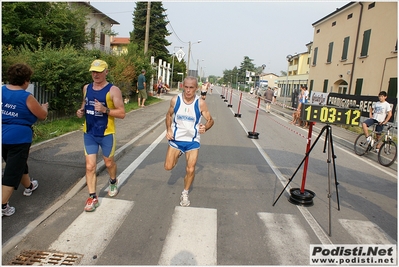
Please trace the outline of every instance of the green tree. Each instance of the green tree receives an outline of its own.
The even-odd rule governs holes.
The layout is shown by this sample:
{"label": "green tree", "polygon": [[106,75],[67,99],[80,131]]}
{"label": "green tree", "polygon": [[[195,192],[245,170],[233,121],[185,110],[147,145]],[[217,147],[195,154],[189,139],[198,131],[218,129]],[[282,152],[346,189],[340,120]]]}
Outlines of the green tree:
{"label": "green tree", "polygon": [[137,85],[137,81],[139,74],[140,74],[142,69],[146,69],[146,73],[147,87],[150,85],[150,81],[151,77],[154,72],[150,63],[150,56],[146,55],[144,55],[144,51],[142,46],[141,48],[137,43],[130,43],[128,46],[128,52],[125,57],[128,62],[131,62],[128,64],[132,64],[135,75],[131,78],[131,83],[134,93]]}
{"label": "green tree", "polygon": [[244,60],[242,61],[239,70],[238,68],[238,73],[239,79],[240,81],[244,81],[246,78],[246,71],[254,72],[255,70],[255,65],[252,63],[253,59],[251,59],[247,56],[244,56]]}
{"label": "green tree", "polygon": [[[179,62],[176,57],[173,60],[173,55],[170,55],[168,62],[172,62],[173,64],[173,83],[177,83],[182,81],[182,75],[177,74],[179,73],[185,73],[186,67],[186,63],[183,58],[180,62]],[[173,85],[172,83],[171,85]]]}
{"label": "green tree", "polygon": [[45,45],[50,44],[56,47],[60,47],[68,43],[77,48],[82,48],[86,41],[85,25],[86,21],[86,14],[88,14],[88,9],[71,3],[76,8],[72,8],[67,2],[2,2],[2,42],[9,50],[24,45],[28,45],[31,47],[38,47],[39,43]]}
{"label": "green tree", "polygon": [[[235,87],[237,83],[237,76],[238,77],[237,75],[239,72],[236,66],[231,70],[226,70],[223,72],[223,76],[220,82],[221,82],[226,85],[231,83],[231,86],[235,85],[233,86]],[[238,79],[238,81],[244,82],[243,81],[245,80],[241,79],[242,80]],[[244,73],[245,75],[245,72]]]}
{"label": "green tree", "polygon": [[[167,46],[172,45],[165,38],[170,35],[166,28],[168,22],[164,13],[167,10],[163,8],[162,2],[151,2],[150,11],[150,21],[149,34],[148,49],[147,53],[155,57],[155,62],[158,62],[159,58],[166,62],[170,56],[168,51]],[[144,48],[146,26],[147,10],[148,2],[142,2],[138,1],[136,4],[136,7],[133,14],[133,26],[134,30],[130,34],[130,38],[131,42],[139,44],[139,48]]]}
{"label": "green tree", "polygon": [[215,84],[217,82],[218,78],[217,76],[211,75],[208,77],[208,81],[211,83]]}

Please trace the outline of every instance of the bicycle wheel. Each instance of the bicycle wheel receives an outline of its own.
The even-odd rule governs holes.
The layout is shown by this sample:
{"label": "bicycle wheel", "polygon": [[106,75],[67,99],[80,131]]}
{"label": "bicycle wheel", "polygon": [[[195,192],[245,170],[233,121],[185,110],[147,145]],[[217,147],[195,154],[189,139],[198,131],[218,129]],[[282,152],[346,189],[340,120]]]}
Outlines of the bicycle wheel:
{"label": "bicycle wheel", "polygon": [[355,141],[354,146],[354,150],[357,155],[361,156],[365,154],[369,149],[369,144],[367,141],[365,134],[360,134]]}
{"label": "bicycle wheel", "polygon": [[378,154],[378,160],[380,164],[387,167],[393,164],[397,157],[397,147],[395,142],[391,140],[388,141],[383,143],[380,148]]}

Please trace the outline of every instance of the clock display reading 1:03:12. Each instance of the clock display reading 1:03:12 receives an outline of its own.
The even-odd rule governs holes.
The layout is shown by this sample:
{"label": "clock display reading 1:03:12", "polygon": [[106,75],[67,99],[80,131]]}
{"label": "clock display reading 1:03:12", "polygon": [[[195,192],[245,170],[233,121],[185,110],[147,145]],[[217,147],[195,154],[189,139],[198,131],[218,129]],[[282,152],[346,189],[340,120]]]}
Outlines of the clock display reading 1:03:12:
{"label": "clock display reading 1:03:12", "polygon": [[303,104],[301,110],[301,119],[305,121],[319,122],[323,123],[332,124],[359,125],[361,115],[361,111],[356,109],[343,108],[332,106],[327,106],[307,104]]}

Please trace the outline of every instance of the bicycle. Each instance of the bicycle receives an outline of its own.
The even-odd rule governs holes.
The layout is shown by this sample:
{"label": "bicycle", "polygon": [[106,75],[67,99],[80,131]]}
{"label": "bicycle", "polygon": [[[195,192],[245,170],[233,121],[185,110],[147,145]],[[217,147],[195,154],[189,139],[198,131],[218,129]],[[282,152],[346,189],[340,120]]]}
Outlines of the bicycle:
{"label": "bicycle", "polygon": [[385,125],[388,127],[386,131],[378,132],[377,133],[375,129],[377,124],[373,124],[373,129],[370,135],[372,139],[370,142],[368,142],[364,133],[360,134],[356,139],[354,145],[354,150],[357,155],[361,156],[373,150],[376,151],[376,146],[378,142],[376,135],[378,134],[382,134],[380,141],[382,143],[378,151],[378,162],[382,165],[388,167],[394,163],[397,157],[397,145],[393,140],[392,136],[390,132],[391,129],[397,129],[397,127],[393,125]]}

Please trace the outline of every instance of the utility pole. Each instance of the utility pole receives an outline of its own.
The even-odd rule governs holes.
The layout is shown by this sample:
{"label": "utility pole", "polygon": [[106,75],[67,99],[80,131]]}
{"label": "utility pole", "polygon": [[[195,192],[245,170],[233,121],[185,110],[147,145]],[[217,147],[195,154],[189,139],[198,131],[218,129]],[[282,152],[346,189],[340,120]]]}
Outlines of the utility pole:
{"label": "utility pole", "polygon": [[[192,44],[190,40],[189,42],[188,57],[188,59],[186,69],[186,76],[189,76],[190,75],[189,71],[190,65],[191,49],[191,46]],[[202,41],[200,40],[196,41],[198,42],[192,43],[195,44],[199,43]]]}
{"label": "utility pole", "polygon": [[186,70],[186,77],[189,76],[190,57],[191,51],[191,41],[189,41],[188,57],[187,65]]}
{"label": "utility pole", "polygon": [[144,53],[145,54],[146,54],[148,50],[149,36],[150,19],[151,2],[152,1],[148,1],[147,8],[146,26],[145,36]]}

